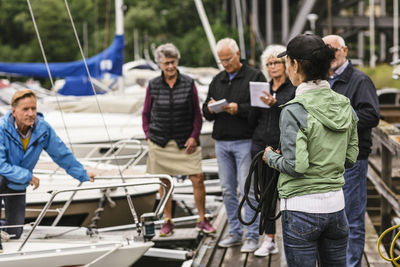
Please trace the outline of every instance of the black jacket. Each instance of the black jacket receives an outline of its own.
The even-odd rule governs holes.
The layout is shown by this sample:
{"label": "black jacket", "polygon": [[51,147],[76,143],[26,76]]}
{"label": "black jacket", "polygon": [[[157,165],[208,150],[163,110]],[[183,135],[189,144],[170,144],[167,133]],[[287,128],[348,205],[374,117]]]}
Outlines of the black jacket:
{"label": "black jacket", "polygon": [[[229,79],[229,75],[225,70],[215,76],[210,85],[206,101],[203,105],[203,114],[206,119],[210,121],[215,120],[213,127],[212,137],[217,140],[229,141],[247,139],[251,139],[252,135],[252,130],[248,123],[248,116],[250,108],[250,104],[249,81],[258,81],[265,82],[266,80],[264,76],[260,71],[243,64],[242,66],[236,75],[232,80]],[[214,113],[209,112],[207,104],[211,99],[218,100],[225,98],[229,103],[234,102],[238,104],[238,112],[234,116],[226,112]]]}
{"label": "black jacket", "polygon": [[[252,141],[253,143],[263,147],[270,146],[277,148],[280,138],[279,120],[281,111],[280,105],[284,104],[290,100],[294,98],[296,88],[292,84],[289,79],[285,79],[287,80],[277,89],[275,97],[277,100],[276,104],[270,108],[251,107],[249,114],[249,124],[254,130]],[[271,88],[273,83],[271,80],[270,84]]]}
{"label": "black jacket", "polygon": [[368,76],[359,70],[353,67],[349,61],[349,64],[341,75],[340,74],[332,86],[332,89],[336,92],[346,96],[350,99],[351,104],[359,119],[358,126],[359,152],[358,159],[367,159],[371,151],[372,140],[371,139],[371,134],[372,128],[378,125],[379,121],[379,108],[378,99],[375,86]]}

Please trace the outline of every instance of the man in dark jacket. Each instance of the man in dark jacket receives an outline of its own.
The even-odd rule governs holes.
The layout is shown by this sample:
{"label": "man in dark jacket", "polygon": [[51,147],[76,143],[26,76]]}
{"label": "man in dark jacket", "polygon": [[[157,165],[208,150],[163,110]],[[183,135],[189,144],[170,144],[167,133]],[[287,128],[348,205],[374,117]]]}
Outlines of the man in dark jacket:
{"label": "man in dark jacket", "polygon": [[334,61],[331,64],[331,78],[329,81],[333,90],[348,97],[359,119],[358,124],[359,153],[356,164],[352,168],[346,169],[344,174],[345,182],[343,189],[345,197],[345,208],[350,228],[347,249],[347,262],[346,266],[361,266],[361,259],[364,247],[365,235],[365,215],[367,199],[366,186],[366,178],[368,166],[368,157],[371,151],[372,142],[371,137],[372,128],[376,126],[379,122],[379,109],[378,100],[375,87],[370,78],[360,71],[354,68],[347,58],[348,49],[342,37],[335,35],[329,35],[323,38],[324,42],[334,48],[336,52]]}
{"label": "man in dark jacket", "polygon": [[[217,50],[218,56],[225,70],[216,75],[210,85],[206,101],[203,105],[203,113],[205,118],[210,121],[215,120],[214,124],[212,136],[216,141],[215,146],[216,155],[219,169],[219,175],[229,226],[229,235],[217,244],[222,247],[230,247],[232,246],[242,244],[243,226],[238,219],[237,212],[239,203],[237,193],[237,186],[239,185],[242,196],[244,192],[244,186],[246,178],[248,174],[251,161],[251,142],[252,132],[247,120],[250,106],[249,81],[266,81],[262,73],[240,62],[240,52],[235,40],[228,38],[220,40],[217,44]],[[256,222],[249,226],[246,233],[246,240],[241,248],[241,252],[252,252],[256,250],[258,245],[258,219]],[[222,112],[218,113],[209,106],[211,103],[225,98],[228,104],[222,107]],[[250,221],[254,214],[250,207],[245,204],[245,221]],[[256,204],[254,195],[250,194],[250,199]]]}

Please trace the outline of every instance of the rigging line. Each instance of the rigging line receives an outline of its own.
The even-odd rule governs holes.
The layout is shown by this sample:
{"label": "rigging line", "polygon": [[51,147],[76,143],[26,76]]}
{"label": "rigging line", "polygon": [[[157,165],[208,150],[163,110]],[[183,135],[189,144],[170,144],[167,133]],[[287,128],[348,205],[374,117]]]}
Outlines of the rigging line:
{"label": "rigging line", "polygon": [[[102,119],[103,125],[106,131],[106,134],[112,150],[116,149],[115,148],[113,143],[112,143],[108,128],[98,99],[97,94],[92,81],[92,77],[88,68],[87,62],[85,57],[83,51],[77,32],[68,3],[68,0],[64,0],[66,7],[70,20],[74,33],[83,61],[91,86],[93,93],[95,97],[97,107],[99,111],[99,113]],[[123,176],[118,160],[118,158],[113,154],[115,162],[116,161],[121,178],[123,178]],[[124,178],[123,181],[125,182]]]}
{"label": "rigging line", "polygon": [[[42,55],[45,62],[46,69],[52,86],[53,89],[54,87],[54,83],[47,59],[42,42],[38,28],[36,22],[30,0],[27,0],[27,2],[34,27],[38,40]],[[68,142],[72,152],[74,155],[74,151],[72,145],[72,144],[68,130],[66,124],[64,116],[64,113],[61,107],[59,99],[57,95],[58,94],[55,94],[57,103],[59,108],[65,132],[66,132]]]}
{"label": "rigging line", "polygon": [[[110,135],[102,112],[95,89],[93,84],[91,75],[89,70],[87,64],[79,38],[70,10],[67,0],[64,0],[65,4],[70,20],[75,36],[85,67],[87,72],[92,89],[93,92],[95,97],[97,106],[102,119],[110,144],[111,148],[114,150],[115,148],[113,143],[112,143]],[[124,187],[124,189],[127,199],[129,207],[136,223],[139,223],[138,217],[133,205],[132,200],[130,196],[126,187]],[[114,157],[115,162],[116,161],[119,173],[124,184],[126,182],[118,162],[118,158],[113,153]]]}

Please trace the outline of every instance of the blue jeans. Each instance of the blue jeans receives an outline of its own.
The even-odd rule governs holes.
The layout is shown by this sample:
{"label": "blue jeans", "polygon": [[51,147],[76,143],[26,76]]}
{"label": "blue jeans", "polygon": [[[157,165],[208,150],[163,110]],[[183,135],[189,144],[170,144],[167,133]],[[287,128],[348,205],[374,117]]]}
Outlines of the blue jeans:
{"label": "blue jeans", "polygon": [[[25,217],[26,195],[18,195],[16,196],[3,196],[5,197],[0,196],[0,215],[2,208],[2,200],[4,201],[5,213],[5,221],[0,221],[1,225],[23,225],[25,222]],[[6,186],[6,179],[0,175],[0,194],[25,193],[27,190],[17,191],[11,189]],[[23,231],[23,227],[18,227],[16,228],[6,228],[5,231],[11,235],[15,235],[11,238],[18,239],[21,235]]]}
{"label": "blue jeans", "polygon": [[[219,177],[223,195],[223,199],[228,219],[229,227],[229,233],[232,235],[243,236],[243,227],[238,218],[238,212],[239,200],[237,192],[237,187],[239,186],[241,195],[243,196],[245,183],[249,170],[251,162],[251,145],[252,143],[250,139],[246,140],[228,141],[215,141],[215,148],[219,171]],[[258,218],[255,222],[247,227],[246,238],[254,239],[258,240],[259,235],[258,228],[259,223]],[[255,213],[245,202],[244,207],[245,213],[244,220],[249,222]],[[257,203],[254,197],[254,192],[251,191],[249,197],[253,206],[257,206]]]}
{"label": "blue jeans", "polygon": [[346,266],[346,252],[348,233],[348,224],[344,210],[332,213],[308,213],[296,211],[290,211],[286,210],[282,212],[282,229],[285,254],[288,267],[315,267],[317,256],[321,266],[333,266],[342,267]]}
{"label": "blue jeans", "polygon": [[365,238],[365,217],[367,198],[366,184],[368,165],[368,159],[364,160],[357,160],[353,167],[346,170],[344,174],[345,182],[343,189],[345,200],[345,209],[349,224],[349,236],[347,248],[347,256],[346,267],[361,266],[361,260],[364,248]]}

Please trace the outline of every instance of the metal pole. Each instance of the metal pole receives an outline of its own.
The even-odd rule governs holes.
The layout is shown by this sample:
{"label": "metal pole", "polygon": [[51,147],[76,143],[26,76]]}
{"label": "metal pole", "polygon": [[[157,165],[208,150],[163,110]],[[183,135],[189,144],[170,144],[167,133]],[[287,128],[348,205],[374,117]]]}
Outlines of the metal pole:
{"label": "metal pole", "polygon": [[[380,61],[382,61],[382,62],[386,60],[386,35],[382,30],[379,34],[380,40],[379,38],[380,43],[379,47],[380,52],[379,53],[380,57]],[[381,9],[380,17],[385,17],[386,15],[386,0],[380,0],[380,11]]]}
{"label": "metal pole", "polygon": [[273,43],[273,14],[272,9],[273,9],[271,0],[266,0],[266,44],[269,45]]}
{"label": "metal pole", "polygon": [[83,42],[84,50],[84,54],[87,59],[88,56],[88,30],[87,23],[85,20],[83,23]]}
{"label": "metal pole", "polygon": [[198,13],[202,22],[203,27],[206,33],[209,43],[211,49],[216,62],[219,69],[222,70],[224,69],[222,65],[219,61],[219,60],[216,49],[216,43],[215,38],[213,34],[207,17],[201,0],[194,0],[195,2]]}
{"label": "metal pole", "polygon": [[394,48],[393,57],[393,61],[397,61],[399,58],[399,53],[398,49],[399,45],[399,9],[398,0],[394,0],[393,5],[393,50]]}
{"label": "metal pole", "polygon": [[332,34],[333,31],[332,26],[332,2],[331,0],[327,0],[327,21],[328,33],[329,35]]}
{"label": "metal pole", "polygon": [[135,60],[139,60],[141,58],[140,54],[139,41],[139,34],[137,29],[135,29],[133,30],[134,44],[134,58]]}
{"label": "metal pole", "polygon": [[237,18],[238,30],[239,38],[239,42],[241,54],[241,59],[246,59],[245,47],[244,36],[243,25],[242,12],[240,2],[240,0],[235,0],[235,7]]}
{"label": "metal pole", "polygon": [[288,0],[282,0],[282,43],[285,44],[286,44],[288,40],[289,28],[289,15]]}
{"label": "metal pole", "polygon": [[[392,169],[392,155],[389,149],[382,142],[381,147],[381,177],[384,182],[388,188],[392,188],[392,177],[391,173]],[[383,231],[391,226],[391,215],[392,209],[390,204],[387,199],[381,196],[381,225],[380,232],[382,233]],[[390,246],[391,239],[389,235],[386,235],[383,239],[383,244],[387,250]]]}
{"label": "metal pole", "polygon": [[[58,224],[65,212],[72,202],[73,199],[77,192],[78,191],[73,191],[71,195],[67,202],[64,205],[53,222],[51,226],[56,226]],[[82,184],[82,182],[80,182],[77,187],[80,187]]]}
{"label": "metal pole", "polygon": [[[365,32],[364,30],[360,30],[358,33],[358,45],[357,52],[358,57],[362,62],[364,59],[364,38]],[[358,16],[364,16],[364,1],[362,0],[358,2]]]}
{"label": "metal pole", "polygon": [[369,0],[369,10],[370,14],[369,19],[369,24],[370,42],[370,67],[375,67],[375,30],[374,11],[374,0]]}
{"label": "metal pole", "polygon": [[[116,35],[123,35],[124,33],[123,14],[123,0],[115,0],[115,6],[116,26]],[[120,77],[118,77],[118,84],[119,92],[122,94],[124,91],[124,84],[123,75]]]}

